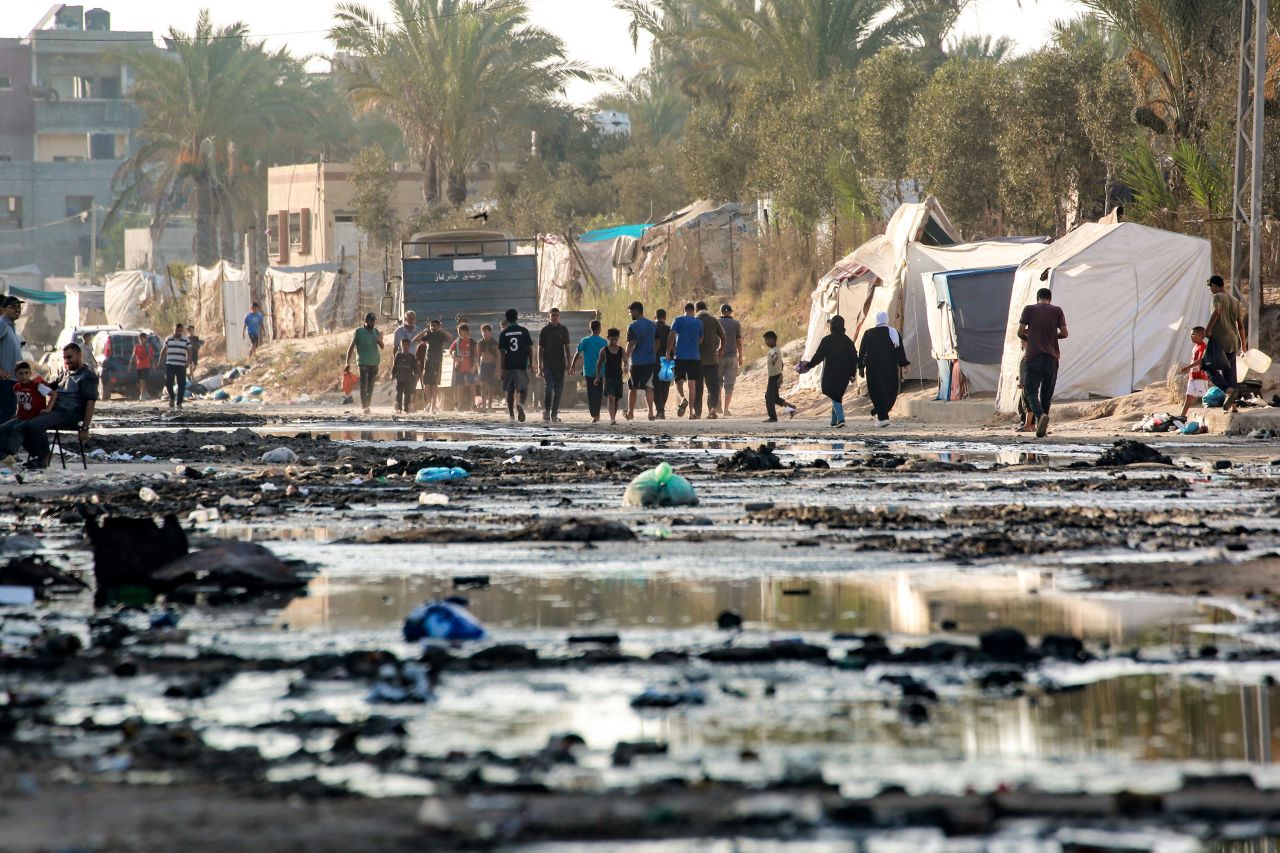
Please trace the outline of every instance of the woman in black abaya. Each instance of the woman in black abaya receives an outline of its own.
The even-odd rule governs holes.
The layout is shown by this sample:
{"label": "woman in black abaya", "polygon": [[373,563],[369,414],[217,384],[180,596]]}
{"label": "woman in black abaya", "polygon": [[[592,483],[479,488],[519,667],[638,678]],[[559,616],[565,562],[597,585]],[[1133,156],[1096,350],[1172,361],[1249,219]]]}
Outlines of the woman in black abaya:
{"label": "woman in black abaya", "polygon": [[900,386],[900,369],[909,366],[899,332],[888,325],[888,316],[886,312],[879,312],[876,318],[877,326],[864,332],[858,355],[858,373],[865,378],[877,427],[886,427],[889,423],[889,413],[896,403]]}

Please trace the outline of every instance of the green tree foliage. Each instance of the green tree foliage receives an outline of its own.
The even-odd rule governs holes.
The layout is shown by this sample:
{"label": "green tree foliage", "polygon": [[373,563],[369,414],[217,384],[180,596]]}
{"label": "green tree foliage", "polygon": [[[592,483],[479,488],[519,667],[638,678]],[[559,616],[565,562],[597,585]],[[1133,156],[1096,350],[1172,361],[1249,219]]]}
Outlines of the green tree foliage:
{"label": "green tree foliage", "polygon": [[925,191],[938,197],[954,223],[969,235],[994,233],[1000,224],[999,197],[1001,166],[997,141],[1006,108],[1002,102],[1005,87],[1001,67],[990,61],[950,60],[939,69],[922,92],[910,120],[910,161],[912,173],[918,177]]}
{"label": "green tree foliage", "polygon": [[271,148],[280,132],[304,132],[314,126],[318,106],[303,66],[285,51],[271,52],[248,38],[246,25],[238,23],[216,29],[207,10],[203,10],[190,36],[172,27],[166,37],[173,47],[169,53],[132,51],[120,55],[131,67],[130,99],[143,113],[138,147],[115,175],[123,188],[111,215],[145,203],[153,209],[153,232],[158,234],[173,213],[187,206],[188,194],[194,196],[197,264],[212,265],[218,258],[220,232],[222,255],[236,258],[240,235],[252,220],[250,211],[263,207],[264,171],[257,155]]}
{"label": "green tree foliage", "polygon": [[929,79],[914,55],[902,48],[889,48],[865,63],[858,73],[859,93],[854,108],[859,137],[860,168],[869,183],[880,188],[879,195],[898,204],[902,203],[911,178],[909,157],[910,143],[908,118],[916,108],[916,100]]}
{"label": "green tree foliage", "polygon": [[[1124,118],[1131,114],[1132,94],[1119,104],[1099,102],[1106,65],[1098,45],[1087,45],[1071,50],[1055,47],[1036,52],[1008,82],[1007,113],[1013,120],[1007,121],[998,141],[1002,159],[1001,198],[1008,215],[1038,233],[1061,234],[1084,219],[1095,219],[1106,213],[1109,169],[1103,152],[1096,147],[1089,132],[1091,123],[1104,123],[1120,131]],[[1128,134],[1130,139],[1137,126],[1130,126]]]}
{"label": "green tree foliage", "polygon": [[361,151],[352,161],[353,202],[355,209],[355,223],[374,245],[386,245],[395,240],[399,232],[399,224],[394,204],[395,178],[392,161],[381,147],[371,146]]}
{"label": "green tree foliage", "polygon": [[512,134],[517,117],[526,117],[531,109],[551,105],[572,79],[593,79],[586,66],[567,60],[563,43],[551,33],[530,24],[528,5],[522,0],[494,4],[479,0],[392,0],[393,23],[385,23],[367,7],[354,3],[340,4],[330,37],[337,47],[355,55],[349,69],[348,96],[356,109],[380,111],[401,127],[408,146],[427,174],[424,195],[427,201],[435,200],[435,174],[445,179],[449,202],[458,207],[467,199],[467,171],[497,148],[499,140]]}

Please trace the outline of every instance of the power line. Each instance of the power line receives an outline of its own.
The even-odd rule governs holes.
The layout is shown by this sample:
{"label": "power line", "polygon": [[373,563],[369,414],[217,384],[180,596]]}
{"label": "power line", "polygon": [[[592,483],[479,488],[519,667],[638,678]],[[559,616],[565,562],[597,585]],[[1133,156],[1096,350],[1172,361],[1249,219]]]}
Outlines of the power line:
{"label": "power line", "polygon": [[76,221],[87,224],[89,211],[94,208],[101,212],[106,212],[106,208],[99,205],[94,206],[79,213],[73,214],[63,218],[39,225],[28,226],[24,228],[8,229],[0,229],[0,238],[13,234],[27,233]]}
{"label": "power line", "polygon": [[[104,44],[117,45],[135,43],[154,45],[157,37],[115,38],[100,38],[84,37],[79,35],[89,30],[54,30],[34,30],[30,35],[38,35],[39,40],[46,43],[62,42],[68,44]],[[502,3],[458,10],[454,12],[431,16],[396,20],[366,25],[350,25],[357,29],[375,29],[381,26],[421,23],[470,15],[489,14],[524,5],[524,0],[508,0]],[[236,35],[210,35],[205,41],[266,39],[331,33],[334,27],[323,29],[269,33],[258,33],[248,32]],[[159,35],[161,40],[195,43],[195,38],[172,39],[164,35]],[[60,37],[59,33],[76,33],[65,37]]]}

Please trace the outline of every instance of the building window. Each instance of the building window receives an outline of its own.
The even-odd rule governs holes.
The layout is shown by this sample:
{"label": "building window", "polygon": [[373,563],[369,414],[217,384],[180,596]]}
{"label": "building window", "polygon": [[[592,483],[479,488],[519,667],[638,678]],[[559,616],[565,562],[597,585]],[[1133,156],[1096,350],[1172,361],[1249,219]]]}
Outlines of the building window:
{"label": "building window", "polygon": [[0,90],[8,90],[12,89],[12,84],[11,77],[6,75],[0,75]]}
{"label": "building window", "polygon": [[107,133],[91,133],[89,137],[91,160],[116,160],[116,139],[115,134]]}
{"label": "building window", "polygon": [[302,243],[302,215],[299,210],[298,212],[289,212],[288,217],[289,245],[291,249],[301,249]]}
{"label": "building window", "polygon": [[355,215],[351,213],[340,213],[335,214],[334,219],[335,223],[355,223]]}
{"label": "building window", "polygon": [[22,196],[6,196],[0,195],[0,229],[14,229],[22,227]]}
{"label": "building window", "polygon": [[280,252],[281,238],[280,218],[279,214],[268,214],[267,219],[267,253],[272,258],[278,258]]}
{"label": "building window", "polygon": [[94,200],[94,196],[74,195],[70,195],[65,198],[66,208],[66,216],[70,217],[82,214],[88,211],[92,208]]}

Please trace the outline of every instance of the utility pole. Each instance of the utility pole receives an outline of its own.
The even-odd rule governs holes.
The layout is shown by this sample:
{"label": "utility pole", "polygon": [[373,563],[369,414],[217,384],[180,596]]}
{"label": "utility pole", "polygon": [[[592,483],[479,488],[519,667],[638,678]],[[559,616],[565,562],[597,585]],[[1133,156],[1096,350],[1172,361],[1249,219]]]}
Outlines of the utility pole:
{"label": "utility pole", "polygon": [[1237,296],[1242,292],[1242,280],[1247,246],[1249,279],[1248,292],[1248,347],[1258,347],[1261,303],[1262,212],[1264,97],[1267,61],[1266,57],[1268,0],[1242,0],[1238,98],[1234,171],[1234,187],[1232,219],[1231,284]]}
{"label": "utility pole", "polygon": [[90,207],[91,243],[89,282],[91,285],[96,284],[97,262],[97,212],[98,206],[92,202]]}

